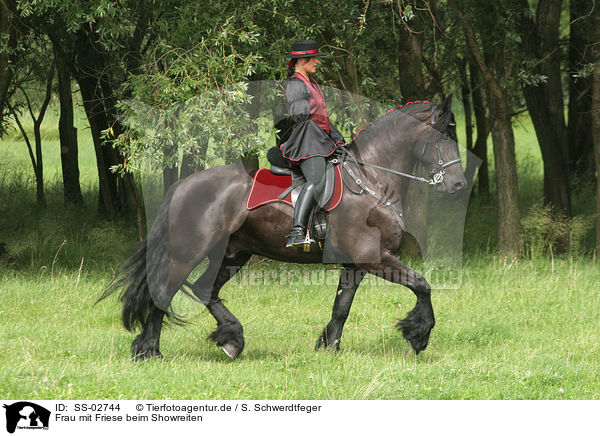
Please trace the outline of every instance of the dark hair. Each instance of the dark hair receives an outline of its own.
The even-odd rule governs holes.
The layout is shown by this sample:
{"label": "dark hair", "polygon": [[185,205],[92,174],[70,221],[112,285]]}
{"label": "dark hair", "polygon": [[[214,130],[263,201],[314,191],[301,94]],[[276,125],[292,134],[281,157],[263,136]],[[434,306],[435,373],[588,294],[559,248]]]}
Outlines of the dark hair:
{"label": "dark hair", "polygon": [[295,66],[297,62],[298,58],[294,58],[289,61],[287,65],[287,78],[288,80],[292,77],[295,72]]}

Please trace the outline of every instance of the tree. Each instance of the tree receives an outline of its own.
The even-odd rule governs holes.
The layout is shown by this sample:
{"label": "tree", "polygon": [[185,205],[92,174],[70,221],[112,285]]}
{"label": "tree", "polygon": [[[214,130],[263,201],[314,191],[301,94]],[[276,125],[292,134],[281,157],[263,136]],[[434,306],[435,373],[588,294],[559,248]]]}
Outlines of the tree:
{"label": "tree", "polygon": [[[520,215],[518,205],[518,191],[514,135],[511,122],[511,85],[514,86],[514,74],[507,59],[511,51],[507,46],[506,31],[500,18],[504,15],[503,5],[473,2],[469,3],[469,9],[476,14],[467,19],[465,15],[467,8],[466,3],[455,0],[449,0],[449,4],[452,8],[465,31],[468,47],[487,85],[494,155],[498,204],[498,247],[501,252],[516,253],[520,248]],[[480,40],[475,34],[478,29]]]}
{"label": "tree", "polygon": [[[13,86],[19,90],[23,100],[19,102],[6,102],[7,106],[19,129],[27,146],[36,181],[36,196],[38,205],[45,206],[46,202],[44,190],[41,126],[52,95],[52,86],[55,73],[55,65],[52,57],[50,62],[41,54],[47,51],[47,41],[37,38],[31,32],[27,37],[29,41],[27,55],[20,58],[13,75]],[[32,119],[35,147],[35,153],[29,137],[19,117],[22,110],[26,110]],[[40,82],[45,84],[41,97],[31,98],[30,94],[36,94],[35,86]],[[37,108],[36,100],[42,100]]]}
{"label": "tree", "polygon": [[60,140],[60,150],[63,184],[63,195],[65,204],[83,204],[83,200],[79,180],[77,130],[74,125],[73,106],[71,84],[71,74],[67,62],[60,55],[59,51],[55,48],[55,53],[60,111],[58,127]]}
{"label": "tree", "polygon": [[596,2],[591,2],[587,0],[570,0],[570,28],[568,52],[568,79],[569,85],[568,124],[569,168],[571,175],[588,180],[593,180],[594,167],[592,127],[592,80],[593,50],[598,41],[596,34],[597,18],[600,12],[600,5]]}
{"label": "tree", "polygon": [[569,187],[567,129],[564,114],[564,103],[562,95],[561,61],[559,45],[559,29],[562,0],[538,0],[535,17],[531,19],[529,0],[511,0],[511,6],[516,18],[516,29],[520,36],[523,52],[529,57],[525,61],[526,69],[521,72],[521,78],[524,83],[523,90],[528,109],[536,132],[544,164],[544,199],[558,216],[571,215],[570,191]]}
{"label": "tree", "polygon": [[[168,188],[179,177],[177,168],[181,166],[180,155],[186,160],[185,166],[206,167],[220,159],[230,162],[238,158],[247,158],[258,150],[258,139],[251,119],[246,122],[247,111],[252,108],[247,78],[256,68],[259,58],[256,52],[257,33],[254,24],[246,21],[243,15],[230,15],[224,19],[218,13],[211,13],[205,9],[181,11],[182,15],[173,21],[172,33],[156,40],[144,61],[143,68],[130,78],[131,94],[135,101],[144,106],[142,111],[139,105],[121,104],[120,109],[126,116],[128,129],[117,143],[127,154],[128,168],[136,168],[142,159],[148,159],[156,166],[163,168],[164,189]],[[203,20],[204,30],[188,38],[190,22]],[[213,139],[214,153],[207,156],[208,139]]]}
{"label": "tree", "polygon": [[13,0],[0,0],[0,36],[1,40],[0,51],[0,137],[4,133],[6,126],[5,114],[8,107],[8,102],[10,98],[10,91],[14,70],[14,64],[16,60],[16,52],[18,37],[17,25],[15,18],[17,16],[16,9],[16,2]]}
{"label": "tree", "polygon": [[[49,0],[44,2],[25,0],[19,3],[20,15],[36,23],[35,28],[48,35],[59,57],[66,65],[79,86],[92,134],[96,154],[99,182],[99,212],[106,217],[137,217],[138,223],[142,215],[141,205],[133,178],[130,174],[116,174],[110,169],[123,162],[123,155],[111,146],[111,142],[121,131],[115,107],[117,101],[125,95],[127,75],[134,71],[139,62],[144,40],[152,32],[152,20],[164,5],[160,2],[115,2],[104,0],[85,2]],[[105,131],[112,132],[109,136],[102,136]]]}
{"label": "tree", "polygon": [[397,59],[399,75],[399,84],[404,101],[412,101],[423,100],[425,95],[432,99],[434,94],[444,95],[441,75],[435,67],[436,59],[427,53],[427,47],[438,50],[438,39],[441,35],[443,25],[440,20],[437,1],[413,0],[403,0],[398,4],[397,19],[399,26]]}
{"label": "tree", "polygon": [[490,121],[486,110],[485,87],[481,79],[478,66],[474,64],[472,58],[469,63],[469,67],[471,91],[477,134],[473,150],[474,154],[482,160],[478,173],[478,191],[483,200],[487,201],[490,195],[488,162],[487,153],[487,141],[490,131]]}
{"label": "tree", "polygon": [[[596,211],[597,215],[596,228],[596,253],[600,253],[600,48],[597,43],[593,46],[591,58],[594,62],[593,67],[591,117],[592,121],[592,129],[593,147],[595,159],[596,179]],[[594,41],[600,41],[600,12],[596,11],[593,16],[592,25],[592,33]]]}

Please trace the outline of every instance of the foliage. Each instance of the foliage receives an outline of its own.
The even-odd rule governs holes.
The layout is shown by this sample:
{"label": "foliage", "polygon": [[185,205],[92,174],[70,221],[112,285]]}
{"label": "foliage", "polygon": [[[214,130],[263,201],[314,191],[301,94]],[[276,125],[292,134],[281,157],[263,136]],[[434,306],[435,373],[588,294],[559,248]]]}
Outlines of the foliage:
{"label": "foliage", "polygon": [[262,57],[253,50],[259,35],[254,25],[246,26],[230,17],[214,24],[213,31],[200,34],[200,42],[189,48],[173,47],[166,41],[158,42],[144,62],[145,70],[139,74],[131,76],[129,84],[134,101],[121,101],[118,107],[125,117],[123,121],[129,129],[115,142],[128,157],[123,169],[139,169],[139,159],[147,159],[155,166],[176,166],[182,153],[195,156],[197,165],[207,166],[206,145],[210,138],[216,146],[215,155],[228,161],[254,152],[259,148],[259,141],[247,112],[252,97],[247,91],[247,84],[244,80],[254,72]]}
{"label": "foliage", "polygon": [[[170,31],[156,40],[144,58],[142,71],[129,77],[129,93],[137,103],[123,102],[119,106],[129,130],[115,142],[127,155],[127,161],[119,169],[137,169],[141,158],[150,160],[155,165],[176,166],[182,155],[190,154],[196,159],[196,166],[204,166],[255,153],[265,146],[255,137],[259,127],[248,111],[254,93],[247,89],[247,81],[280,79],[285,68],[282,59],[293,39],[312,38],[320,41],[325,49],[332,52],[319,78],[322,83],[365,94],[388,98],[389,82],[383,88],[373,79],[372,68],[373,54],[369,54],[368,47],[385,41],[381,25],[388,17],[380,10],[369,11],[369,20],[364,19],[368,10],[362,2],[344,3],[332,2],[320,9],[308,4],[274,0],[265,0],[251,4],[207,6],[202,9],[186,8],[169,18]],[[283,100],[281,94],[273,96],[263,90],[257,103],[267,114],[274,97]],[[190,35],[191,27],[198,30]],[[205,152],[210,142],[210,153]],[[383,70],[377,73],[387,76]],[[204,27],[197,28],[200,21]]]}

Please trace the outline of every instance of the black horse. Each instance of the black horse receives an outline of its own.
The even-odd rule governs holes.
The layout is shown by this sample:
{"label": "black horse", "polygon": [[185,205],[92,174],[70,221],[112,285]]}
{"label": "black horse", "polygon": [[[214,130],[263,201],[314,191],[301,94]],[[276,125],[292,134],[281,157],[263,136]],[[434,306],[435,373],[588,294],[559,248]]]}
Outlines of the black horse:
{"label": "black horse", "polygon": [[[133,340],[132,353],[135,358],[143,359],[160,356],[159,341],[165,315],[173,316],[169,309],[173,297],[186,283],[206,306],[217,322],[217,328],[209,337],[233,359],[244,349],[243,327],[218,297],[220,289],[254,254],[282,261],[301,263],[323,263],[323,251],[315,244],[308,253],[301,248],[286,248],[286,238],[291,228],[293,209],[284,203],[271,203],[250,211],[246,210],[246,201],[252,182],[251,176],[241,167],[231,165],[211,168],[195,174],[179,182],[167,193],[147,238],[132,257],[125,262],[103,298],[122,287],[126,287],[121,296],[124,303],[122,318],[125,327],[131,331],[140,326],[142,332]],[[361,131],[347,148],[344,178],[355,189],[347,189],[339,206],[327,215],[328,243],[344,260],[331,318],[315,346],[339,349],[343,326],[348,316],[356,290],[365,274],[371,273],[407,287],[416,294],[416,306],[397,325],[416,353],[426,348],[434,322],[430,285],[423,277],[403,264],[395,255],[399,251],[405,230],[402,218],[402,199],[416,162],[431,173],[433,183],[438,191],[453,193],[466,187],[466,180],[460,163],[450,97],[439,106],[420,102],[396,108]],[[191,286],[187,281],[188,275],[207,257],[209,262],[204,274]]]}

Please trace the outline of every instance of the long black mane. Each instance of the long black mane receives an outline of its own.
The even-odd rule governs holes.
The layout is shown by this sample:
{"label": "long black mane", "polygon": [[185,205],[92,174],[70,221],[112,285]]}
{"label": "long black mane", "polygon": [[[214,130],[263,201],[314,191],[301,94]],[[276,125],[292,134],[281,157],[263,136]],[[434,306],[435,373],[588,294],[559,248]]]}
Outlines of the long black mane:
{"label": "long black mane", "polygon": [[[389,110],[385,114],[371,122],[357,132],[352,139],[351,144],[355,144],[359,149],[373,142],[381,144],[390,144],[397,140],[399,133],[403,131],[401,124],[406,121],[406,116],[410,116],[415,118],[422,119],[424,123],[430,121],[429,115],[438,107],[432,103],[425,101],[418,101],[408,103]],[[442,133],[446,132],[450,124],[454,119],[451,110],[442,110],[442,112],[437,114],[433,125],[436,133],[435,137]],[[433,141],[435,138],[424,138],[425,142]],[[424,117],[416,115],[425,113],[429,116]]]}

